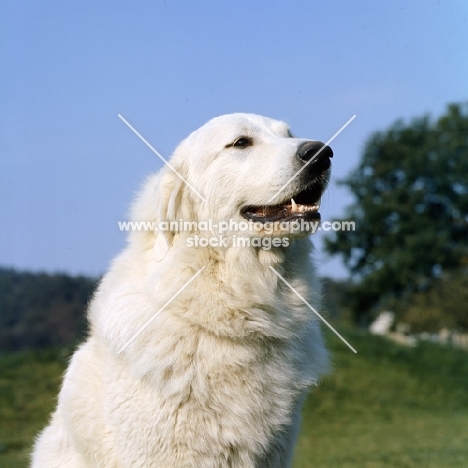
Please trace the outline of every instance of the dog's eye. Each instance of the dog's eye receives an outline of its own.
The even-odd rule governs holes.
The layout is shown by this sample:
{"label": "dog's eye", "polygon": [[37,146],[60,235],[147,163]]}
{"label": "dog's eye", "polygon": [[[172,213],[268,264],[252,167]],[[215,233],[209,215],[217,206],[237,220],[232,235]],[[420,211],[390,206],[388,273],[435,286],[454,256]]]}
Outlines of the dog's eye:
{"label": "dog's eye", "polygon": [[244,148],[252,145],[252,139],[248,137],[239,137],[231,146]]}

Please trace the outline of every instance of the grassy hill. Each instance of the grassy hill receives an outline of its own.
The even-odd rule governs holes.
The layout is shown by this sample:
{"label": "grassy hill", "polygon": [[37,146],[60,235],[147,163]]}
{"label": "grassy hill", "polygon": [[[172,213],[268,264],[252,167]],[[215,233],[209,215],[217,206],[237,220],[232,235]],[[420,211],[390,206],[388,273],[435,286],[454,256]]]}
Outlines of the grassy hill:
{"label": "grassy hill", "polygon": [[[321,386],[313,390],[304,408],[302,430],[296,453],[294,468],[377,468],[384,467],[465,468],[468,464],[468,353],[427,343],[413,349],[401,347],[384,339],[359,332],[343,329],[343,333],[358,350],[356,356],[334,336],[326,333],[334,358],[334,370],[323,382]],[[22,351],[17,353],[3,353],[0,359],[0,467],[7,468],[27,466],[27,456],[34,436],[45,423],[54,405],[62,373],[70,351]]]}
{"label": "grassy hill", "polygon": [[317,389],[312,392],[304,408],[302,430],[296,453],[294,468],[318,467],[323,468],[417,468],[460,468],[468,466],[468,353],[425,342],[416,348],[406,348],[382,338],[344,330],[344,334],[358,351],[356,356],[333,337],[328,338],[334,354],[335,370]]}

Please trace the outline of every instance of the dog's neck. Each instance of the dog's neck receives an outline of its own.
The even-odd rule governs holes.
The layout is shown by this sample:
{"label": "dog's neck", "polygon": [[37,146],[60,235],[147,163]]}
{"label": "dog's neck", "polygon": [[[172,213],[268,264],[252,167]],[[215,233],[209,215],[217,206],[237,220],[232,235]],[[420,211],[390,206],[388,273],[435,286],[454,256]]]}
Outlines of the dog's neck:
{"label": "dog's neck", "polygon": [[[304,305],[290,287],[299,288],[301,294],[309,300],[314,290],[313,282],[315,277],[309,256],[312,248],[311,242],[305,238],[293,240],[288,247],[267,249],[257,248],[241,248],[231,247],[223,249],[207,247],[203,248],[188,248],[179,236],[162,261],[146,261],[146,287],[149,292],[157,284],[161,284],[162,278],[172,278],[164,287],[163,295],[173,296],[194,278],[193,282],[180,297],[188,295],[191,301],[201,302],[199,306],[190,308],[192,312],[187,316],[181,312],[185,319],[209,329],[216,325],[218,333],[233,336],[247,336],[251,331],[241,328],[257,321],[255,326],[261,323],[267,335],[280,337],[291,333],[306,317],[303,310]],[[205,281],[209,281],[213,286],[209,294],[203,290],[197,291],[198,275]],[[196,318],[193,312],[202,310],[209,308],[214,315],[210,320],[206,321],[206,314]],[[161,295],[161,288],[154,292],[155,296]]]}

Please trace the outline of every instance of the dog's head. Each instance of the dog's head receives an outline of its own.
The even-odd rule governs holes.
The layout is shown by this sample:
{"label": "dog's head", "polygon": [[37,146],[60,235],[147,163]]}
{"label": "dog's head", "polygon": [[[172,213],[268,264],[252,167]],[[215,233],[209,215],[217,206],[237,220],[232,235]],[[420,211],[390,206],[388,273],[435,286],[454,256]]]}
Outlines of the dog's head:
{"label": "dog's head", "polygon": [[[157,180],[152,180],[146,188],[146,192],[136,205],[133,218],[155,221],[177,222],[181,221],[210,222],[214,225],[230,221],[230,228],[240,223],[249,221],[257,225],[280,224],[302,221],[317,223],[320,219],[319,209],[321,197],[328,183],[333,152],[329,147],[318,141],[295,138],[287,125],[283,122],[252,114],[231,114],[215,118],[194,132],[179,145],[170,161],[171,167],[164,167]],[[302,235],[310,233],[307,229],[298,229],[295,235]],[[262,235],[275,233],[277,231],[264,229]]]}

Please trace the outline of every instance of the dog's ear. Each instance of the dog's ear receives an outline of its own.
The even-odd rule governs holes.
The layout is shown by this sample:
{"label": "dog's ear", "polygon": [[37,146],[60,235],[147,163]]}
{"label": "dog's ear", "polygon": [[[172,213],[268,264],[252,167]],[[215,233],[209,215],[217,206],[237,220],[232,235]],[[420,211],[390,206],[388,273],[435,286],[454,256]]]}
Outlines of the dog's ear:
{"label": "dog's ear", "polygon": [[165,256],[174,242],[177,231],[173,228],[183,214],[180,212],[181,202],[185,185],[181,178],[166,166],[157,174],[149,177],[131,209],[131,218],[134,228],[130,235],[130,242],[141,244],[145,251],[153,249],[157,261],[161,261]]}

